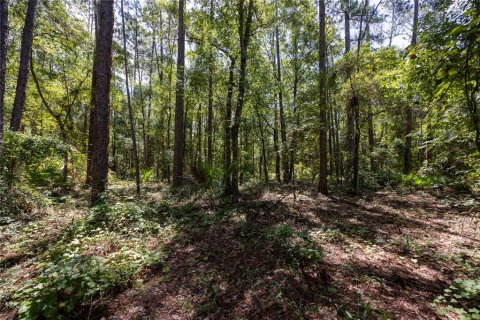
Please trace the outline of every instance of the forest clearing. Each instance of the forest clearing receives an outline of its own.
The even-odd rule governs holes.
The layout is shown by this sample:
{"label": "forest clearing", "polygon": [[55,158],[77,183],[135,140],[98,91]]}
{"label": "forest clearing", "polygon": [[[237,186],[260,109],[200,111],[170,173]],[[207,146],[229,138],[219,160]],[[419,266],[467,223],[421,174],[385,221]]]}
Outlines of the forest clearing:
{"label": "forest clearing", "polygon": [[73,319],[124,320],[377,319],[480,320],[480,0],[0,0],[0,320]]}

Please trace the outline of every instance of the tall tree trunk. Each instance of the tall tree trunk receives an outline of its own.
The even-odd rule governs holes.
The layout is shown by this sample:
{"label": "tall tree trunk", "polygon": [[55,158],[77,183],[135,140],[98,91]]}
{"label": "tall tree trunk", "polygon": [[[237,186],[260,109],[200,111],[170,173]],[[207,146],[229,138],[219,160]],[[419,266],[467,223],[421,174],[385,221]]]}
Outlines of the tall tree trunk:
{"label": "tall tree trunk", "polygon": [[320,126],[319,147],[320,155],[319,178],[318,191],[326,196],[328,194],[327,179],[327,103],[326,72],[326,28],[325,5],[325,0],[319,0],[319,90],[320,100],[319,98],[320,106]]}
{"label": "tall tree trunk", "polygon": [[[92,146],[90,142],[91,141],[90,137],[94,135],[92,124],[91,122],[94,116],[94,110],[96,90],[97,72],[97,60],[96,47],[94,51],[92,71],[91,95],[89,112],[90,122],[88,128],[87,156],[87,170],[85,184],[87,186],[91,186],[92,177],[93,157]],[[94,33],[95,47],[98,40],[99,35],[98,18],[97,1],[93,0],[93,23]]]}
{"label": "tall tree trunk", "polygon": [[266,145],[265,141],[264,132],[261,119],[259,113],[258,109],[255,109],[256,112],[258,123],[261,139],[261,160],[264,159],[262,160],[264,161],[260,161],[260,174],[263,170],[264,179],[265,183],[269,183],[268,170],[268,162],[266,152]]}
{"label": "tall tree trunk", "polygon": [[[145,100],[142,82],[143,76],[143,71],[140,65],[140,55],[138,41],[139,36],[138,9],[138,5],[135,8],[135,16],[134,39],[134,81],[135,79],[135,75],[138,76],[138,87],[140,107],[142,117],[141,126],[142,137],[144,153],[143,164],[146,169],[148,166],[147,162],[148,152],[148,145],[146,129],[147,117],[145,109]],[[132,82],[132,92],[134,89],[134,85]],[[138,150],[137,152],[137,158],[138,156]]]}
{"label": "tall tree trunk", "polygon": [[[213,82],[214,60],[213,47],[211,47],[210,50],[209,73],[208,78],[208,104],[207,127],[207,162],[209,166],[213,166],[213,120],[214,116],[213,111]],[[214,4],[213,0],[210,0],[210,21],[213,25],[214,13]]]}
{"label": "tall tree trunk", "polygon": [[[295,164],[295,159],[297,148],[298,133],[300,129],[300,121],[297,104],[298,86],[299,79],[298,75],[299,71],[298,68],[294,68],[293,95],[293,114],[295,121],[295,131],[293,132],[290,149],[290,156],[289,158],[290,162],[290,166],[289,170],[291,181],[295,181],[295,172],[294,168]],[[298,49],[295,45],[296,50]],[[295,53],[296,56],[296,51]]]}
{"label": "tall tree trunk", "polygon": [[[239,188],[238,181],[239,173],[239,150],[238,146],[239,140],[240,124],[244,100],[246,83],[247,55],[251,34],[251,26],[253,17],[254,5],[254,0],[249,0],[248,8],[245,12],[244,4],[244,0],[240,0],[238,13],[239,15],[239,34],[240,42],[239,40],[240,52],[240,64],[238,88],[237,103],[233,121],[232,132],[232,190],[233,194],[239,194]],[[245,13],[248,15],[245,20]]]}
{"label": "tall tree trunk", "polygon": [[198,163],[202,163],[202,107],[201,102],[198,106],[197,115],[197,144],[195,158],[195,162]]}
{"label": "tall tree trunk", "polygon": [[89,143],[91,146],[92,157],[91,180],[92,192],[91,199],[94,204],[99,198],[101,193],[105,190],[108,177],[108,155],[110,106],[109,102],[112,73],[112,49],[114,18],[114,0],[103,0],[97,3],[98,35],[96,41],[96,78],[94,90],[95,97],[91,121],[92,133],[89,137]]}
{"label": "tall tree trunk", "polygon": [[350,7],[349,0],[343,0],[343,4],[344,8],[343,7],[344,15],[344,25],[345,53],[346,54],[351,51],[350,50],[351,44],[350,23]]}
{"label": "tall tree trunk", "polygon": [[281,153],[279,144],[278,131],[278,115],[277,104],[275,104],[274,112],[274,116],[273,137],[274,142],[275,160],[275,177],[277,182],[281,184]]}
{"label": "tall tree trunk", "polygon": [[354,196],[359,194],[360,180],[359,174],[360,166],[360,142],[361,134],[360,127],[357,115],[358,115],[358,104],[356,104],[355,129],[356,127],[355,134],[355,146],[353,162],[353,192]]}
{"label": "tall tree trunk", "polygon": [[127,43],[125,27],[124,6],[124,0],[121,0],[121,7],[122,29],[123,40],[124,58],[124,63],[125,81],[127,97],[127,105],[129,116],[129,122],[130,130],[132,141],[132,151],[134,160],[135,168],[135,173],[136,191],[137,195],[140,195],[140,173],[138,153],[136,135],[134,121],[133,113],[131,103],[131,99],[129,83],[128,60],[127,53],[128,55],[127,47]]}
{"label": "tall tree trunk", "polygon": [[373,172],[377,171],[375,157],[374,158],[375,144],[375,137],[374,126],[373,115],[371,106],[369,106],[368,113],[368,140],[370,159],[370,168],[372,172]]}
{"label": "tall tree trunk", "polygon": [[3,150],[3,141],[4,119],[4,106],[5,96],[6,74],[7,58],[8,36],[9,29],[8,28],[8,7],[7,0],[0,0],[0,163],[2,162]]}
{"label": "tall tree trunk", "polygon": [[177,188],[182,185],[183,173],[184,151],[184,82],[185,47],[184,9],[184,0],[179,0],[178,15],[178,37],[177,70],[176,93],[175,118],[174,139],[174,152],[173,175],[173,187]]}
{"label": "tall tree trunk", "polygon": [[283,177],[285,183],[289,183],[291,179],[289,171],[289,158],[287,140],[285,113],[284,114],[283,95],[282,80],[281,63],[280,50],[279,29],[278,24],[275,29],[276,53],[277,79],[279,87],[278,97],[279,107],[280,125],[281,139],[282,145],[281,152],[283,171]]}
{"label": "tall tree trunk", "polygon": [[225,120],[224,153],[224,183],[225,193],[229,195],[232,191],[231,170],[231,122],[233,101],[234,79],[235,59],[232,57],[230,57],[229,75],[228,88],[227,98],[226,103]]}
{"label": "tall tree trunk", "polygon": [[20,131],[22,119],[25,105],[30,60],[32,48],[34,26],[35,24],[35,12],[38,0],[29,0],[25,20],[22,36],[20,55],[20,62],[15,95],[10,126],[12,131]]}
{"label": "tall tree trunk", "polygon": [[[347,157],[347,166],[345,174],[349,177],[352,172],[353,168],[353,161],[355,149],[355,145],[354,130],[355,132],[354,116],[352,98],[350,98],[347,104],[346,109],[346,141],[345,146]],[[349,54],[351,47],[350,18],[350,7],[349,0],[344,0],[343,4],[345,29],[344,39],[345,45],[345,54]],[[351,178],[347,179],[350,180]]]}
{"label": "tall tree trunk", "polygon": [[[411,104],[408,104],[405,111],[406,120],[405,133],[405,141],[404,162],[404,166],[403,170],[405,174],[411,173],[412,169],[412,138],[411,136],[413,128],[413,110]],[[419,0],[414,0],[414,10],[413,23],[411,45],[415,46],[417,42],[418,19],[419,9]]]}

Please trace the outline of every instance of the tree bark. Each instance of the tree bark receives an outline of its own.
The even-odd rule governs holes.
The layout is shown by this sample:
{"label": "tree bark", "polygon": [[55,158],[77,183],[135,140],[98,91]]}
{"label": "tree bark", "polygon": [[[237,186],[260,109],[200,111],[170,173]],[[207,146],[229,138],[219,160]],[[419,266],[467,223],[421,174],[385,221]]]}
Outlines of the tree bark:
{"label": "tree bark", "polygon": [[[90,137],[94,134],[92,124],[91,122],[94,116],[94,110],[96,90],[97,68],[97,60],[96,49],[95,47],[94,52],[92,71],[91,95],[90,104],[89,114],[90,118],[90,122],[88,128],[87,156],[87,170],[85,184],[87,186],[91,186],[92,176],[92,170],[93,162],[92,153],[93,155],[91,142]],[[95,45],[97,43],[99,34],[98,22],[98,18],[97,1],[93,0],[93,21]]]}
{"label": "tree bark", "polygon": [[3,150],[3,141],[4,119],[4,106],[5,96],[6,74],[7,59],[8,39],[8,7],[7,0],[0,0],[0,163],[2,162]]}
{"label": "tree bark", "polygon": [[281,153],[279,145],[278,128],[278,115],[277,104],[275,104],[274,113],[274,117],[273,136],[275,155],[275,177],[277,182],[281,184]]}
{"label": "tree bark", "polygon": [[174,152],[173,175],[173,187],[177,188],[182,185],[183,173],[184,151],[184,82],[185,47],[184,9],[184,0],[179,0],[178,15],[178,42],[177,65],[176,96],[174,135]]}
{"label": "tree bark", "polygon": [[26,98],[26,94],[28,78],[30,60],[32,48],[34,26],[35,24],[35,13],[38,0],[29,0],[25,20],[22,36],[20,55],[20,60],[15,97],[12,112],[10,127],[12,131],[18,131],[21,129],[21,125]]}
{"label": "tree bark", "polygon": [[326,28],[325,5],[325,0],[319,0],[319,88],[320,100],[319,98],[320,106],[320,124],[319,147],[320,155],[319,180],[318,189],[321,194],[328,195],[327,178],[327,114],[326,79]]}
{"label": "tree bark", "polygon": [[[208,78],[208,104],[207,127],[207,162],[209,166],[213,166],[213,120],[214,116],[213,111],[213,82],[214,60],[213,47],[211,47],[210,50],[209,73]],[[210,0],[210,21],[213,25],[214,13],[214,4],[213,0]]]}
{"label": "tree bark", "polygon": [[92,155],[91,182],[92,191],[91,196],[92,204],[98,201],[101,194],[106,189],[106,185],[108,178],[108,152],[110,104],[109,105],[112,71],[112,48],[114,17],[114,0],[102,0],[96,4],[98,24],[98,35],[96,41],[96,78],[94,90],[95,94],[92,116],[90,123],[92,128],[89,140]]}
{"label": "tree bark", "polygon": [[282,145],[281,155],[282,159],[283,173],[284,183],[289,183],[291,179],[289,171],[289,158],[287,141],[286,124],[284,109],[283,100],[282,76],[281,67],[280,46],[279,33],[279,29],[278,24],[275,29],[276,47],[276,56],[277,64],[276,62],[277,70],[277,81],[279,86],[278,99],[279,103],[280,129],[280,133]]}
{"label": "tree bark", "polygon": [[[406,175],[412,171],[412,138],[411,136],[413,128],[413,110],[410,104],[406,107],[405,114],[406,118],[405,135],[404,167],[403,170]],[[417,42],[418,17],[419,11],[419,0],[414,0],[414,10],[413,23],[411,45],[415,46]]]}
{"label": "tree bark", "polygon": [[231,125],[232,109],[233,101],[234,79],[235,60],[232,56],[230,59],[228,88],[226,104],[225,118],[225,122],[224,153],[224,190],[226,194],[230,194],[232,191],[231,173],[230,175],[231,167]]}
{"label": "tree bark", "polygon": [[129,83],[128,61],[127,56],[127,45],[125,25],[124,8],[124,0],[121,0],[121,7],[122,29],[123,41],[124,59],[124,63],[125,81],[127,97],[127,105],[129,116],[129,122],[130,130],[132,141],[132,150],[134,159],[135,171],[136,193],[140,196],[140,173],[138,153],[136,135],[134,121],[133,113],[131,103],[131,99]]}
{"label": "tree bark", "polygon": [[344,33],[345,41],[345,54],[346,54],[350,51],[351,43],[350,24],[350,9],[349,0],[344,0],[343,3],[344,9],[343,7],[344,15],[344,25],[345,31],[344,29],[345,35]]}
{"label": "tree bark", "polygon": [[[240,0],[238,14],[239,14],[240,62],[239,78],[237,102],[232,130],[232,190],[233,194],[239,194],[239,188],[238,182],[239,172],[239,150],[238,146],[239,140],[240,123],[242,114],[246,85],[247,53],[251,35],[251,26],[253,17],[254,5],[254,0],[249,0],[248,8],[245,12],[244,7],[244,0]],[[248,15],[245,20],[245,13]]]}

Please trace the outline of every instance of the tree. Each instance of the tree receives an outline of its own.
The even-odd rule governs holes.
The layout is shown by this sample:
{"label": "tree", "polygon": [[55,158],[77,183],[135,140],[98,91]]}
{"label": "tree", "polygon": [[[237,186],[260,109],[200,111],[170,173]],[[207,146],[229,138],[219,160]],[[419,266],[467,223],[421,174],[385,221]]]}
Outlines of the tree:
{"label": "tree", "polygon": [[[210,167],[213,165],[213,122],[214,118],[213,105],[213,76],[215,60],[214,61],[213,45],[208,49],[210,49],[208,83],[208,105],[207,128],[207,162]],[[213,29],[214,11],[214,1],[210,0],[210,23]]]}
{"label": "tree", "polygon": [[98,26],[95,49],[95,81],[92,81],[92,92],[94,92],[94,101],[90,122],[91,129],[89,139],[92,160],[91,175],[91,186],[92,190],[91,197],[92,203],[98,201],[101,194],[106,189],[106,185],[108,178],[108,149],[109,139],[110,95],[112,72],[112,51],[114,16],[114,0],[102,0],[96,3],[97,27]]}
{"label": "tree", "polygon": [[128,55],[127,47],[127,43],[125,27],[124,6],[124,0],[121,0],[121,7],[122,29],[123,40],[124,60],[125,84],[127,96],[127,106],[129,115],[130,133],[131,131],[132,145],[133,153],[135,165],[135,173],[136,191],[138,196],[140,193],[140,173],[138,153],[136,136],[135,129],[133,114],[132,110],[131,101],[129,81],[128,62],[127,53]]}
{"label": "tree", "polygon": [[327,178],[327,118],[326,75],[326,28],[325,5],[325,0],[319,0],[319,92],[320,116],[319,121],[320,127],[319,146],[320,156],[319,179],[318,188],[319,192],[325,195],[328,195]]}
{"label": "tree", "polygon": [[183,175],[184,149],[184,79],[185,73],[184,69],[185,63],[185,37],[184,14],[184,0],[179,0],[178,5],[178,36],[177,59],[177,72],[176,93],[175,114],[174,137],[174,150],[173,173],[173,187],[180,187],[182,183]]}
{"label": "tree", "polygon": [[5,94],[6,76],[7,59],[8,37],[8,5],[7,0],[0,0],[0,163],[2,159],[3,146],[4,110]]}
{"label": "tree", "polygon": [[22,36],[22,39],[20,53],[20,61],[15,95],[10,126],[12,131],[18,131],[21,129],[21,125],[25,104],[29,69],[32,46],[35,21],[35,13],[38,0],[29,0],[27,8]]}
{"label": "tree", "polygon": [[[278,96],[279,111],[280,125],[281,138],[282,146],[282,161],[284,182],[288,184],[291,180],[291,176],[289,170],[289,158],[287,138],[287,134],[285,114],[284,108],[283,97],[282,70],[280,48],[280,35],[278,23],[275,27],[275,37],[276,57],[277,77],[278,87],[279,85]],[[276,13],[278,19],[278,8],[276,8],[277,14]]]}
{"label": "tree", "polygon": [[240,65],[236,108],[231,131],[232,137],[232,188],[233,194],[239,194],[239,148],[238,146],[239,142],[240,124],[245,95],[246,83],[248,48],[250,43],[250,39],[252,35],[252,24],[254,9],[254,0],[249,0],[247,8],[245,8],[245,0],[239,0],[238,13],[238,30],[239,38],[240,60]]}
{"label": "tree", "polygon": [[[404,161],[404,165],[403,172],[406,174],[410,173],[412,169],[412,136],[411,136],[413,128],[413,110],[411,105],[407,105],[405,112],[406,119],[405,134],[405,144]],[[412,34],[411,45],[415,46],[417,42],[418,23],[419,7],[419,0],[414,0],[414,8],[413,21]]]}

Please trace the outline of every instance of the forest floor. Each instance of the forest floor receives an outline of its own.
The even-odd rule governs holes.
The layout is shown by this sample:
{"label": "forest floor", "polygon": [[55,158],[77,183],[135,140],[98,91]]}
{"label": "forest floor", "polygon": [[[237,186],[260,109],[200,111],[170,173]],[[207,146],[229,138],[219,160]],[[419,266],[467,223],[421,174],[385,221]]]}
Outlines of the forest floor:
{"label": "forest floor", "polygon": [[[170,197],[151,185],[140,200],[130,196],[134,192],[130,185],[119,185],[112,188],[116,201],[139,202],[154,209],[143,217],[159,223],[162,229],[175,231],[153,233],[140,239],[149,249],[161,251],[162,259],[139,271],[129,283],[91,298],[86,309],[71,314],[67,319],[288,319],[437,319],[443,317],[432,303],[456,278],[480,276],[480,239],[478,207],[459,197],[438,197],[426,192],[378,191],[356,198],[344,195],[322,196],[307,188],[301,191],[278,189],[250,192],[237,202],[206,194],[189,195],[165,202],[161,197]],[[29,273],[30,264],[62,237],[62,230],[87,214],[87,202],[80,197],[69,204],[52,205],[49,212],[21,222],[11,222],[0,229],[0,241],[7,244],[0,247],[0,285],[18,284],[19,279],[9,282],[13,269],[26,275],[22,279],[32,277],[36,272]],[[0,304],[0,319],[15,318],[16,310]],[[8,301],[8,290],[4,289],[0,299]],[[113,242],[108,251],[118,250]]]}

